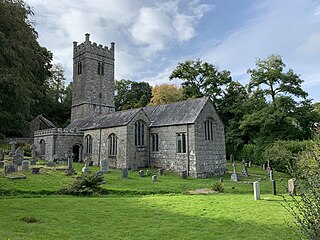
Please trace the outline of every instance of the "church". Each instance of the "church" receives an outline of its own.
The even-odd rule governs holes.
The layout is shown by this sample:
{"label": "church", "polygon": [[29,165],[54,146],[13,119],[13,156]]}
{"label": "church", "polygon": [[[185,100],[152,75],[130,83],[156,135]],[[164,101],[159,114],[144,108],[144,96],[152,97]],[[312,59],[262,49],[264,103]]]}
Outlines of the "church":
{"label": "church", "polygon": [[65,129],[53,128],[34,131],[34,143],[42,159],[48,160],[57,159],[65,159],[68,154],[72,153],[76,162],[83,162],[84,158],[89,158],[93,165],[100,165],[101,160],[107,159],[111,168],[123,168],[134,169],[148,167],[162,168],[166,170],[176,172],[187,171],[188,176],[199,178],[204,178],[216,175],[220,175],[226,173],[226,154],[224,126],[209,98],[191,99],[175,103],[120,111],[115,111],[114,100],[114,74],[115,44],[111,43],[110,47],[99,45],[90,41],[90,34],[86,33],[84,42],[80,44],[73,42],[73,90],[71,116],[71,124]]}

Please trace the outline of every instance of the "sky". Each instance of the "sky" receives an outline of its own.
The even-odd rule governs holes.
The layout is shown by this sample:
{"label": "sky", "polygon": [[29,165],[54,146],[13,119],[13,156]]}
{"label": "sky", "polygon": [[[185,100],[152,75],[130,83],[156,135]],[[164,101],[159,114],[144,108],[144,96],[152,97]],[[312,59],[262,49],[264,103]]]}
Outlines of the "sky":
{"label": "sky", "polygon": [[320,0],[167,0],[54,0],[25,0],[33,9],[35,14],[32,19],[35,23],[35,27],[39,35],[39,43],[54,53],[54,62],[64,65],[67,82],[72,81],[72,42],[77,40],[78,44],[84,42],[85,33],[90,33],[90,41],[110,47],[110,42],[115,42],[116,55],[115,66],[115,78],[149,82],[152,86],[164,83],[172,83],[179,84],[179,81],[169,81],[168,77],[180,61],[199,59],[213,64],[220,70],[229,70],[234,80],[246,85],[250,79],[247,70],[254,68],[257,59],[264,59],[273,54],[279,54],[286,65],[285,72],[290,68],[304,80],[303,88],[315,102],[320,102]]}

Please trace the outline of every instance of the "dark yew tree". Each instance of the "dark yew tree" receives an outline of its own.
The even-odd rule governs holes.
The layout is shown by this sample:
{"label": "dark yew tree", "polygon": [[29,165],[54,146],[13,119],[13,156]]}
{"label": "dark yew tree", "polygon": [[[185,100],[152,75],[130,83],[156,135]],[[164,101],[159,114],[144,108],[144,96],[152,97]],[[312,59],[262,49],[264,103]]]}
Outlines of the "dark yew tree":
{"label": "dark yew tree", "polygon": [[3,136],[17,136],[21,135],[27,130],[28,126],[27,122],[30,118],[31,109],[40,104],[43,94],[45,80],[50,74],[49,70],[51,66],[52,54],[46,49],[40,46],[37,40],[37,34],[33,26],[28,17],[32,16],[33,13],[30,7],[22,1],[14,0],[2,0],[0,4],[0,94],[0,134]]}

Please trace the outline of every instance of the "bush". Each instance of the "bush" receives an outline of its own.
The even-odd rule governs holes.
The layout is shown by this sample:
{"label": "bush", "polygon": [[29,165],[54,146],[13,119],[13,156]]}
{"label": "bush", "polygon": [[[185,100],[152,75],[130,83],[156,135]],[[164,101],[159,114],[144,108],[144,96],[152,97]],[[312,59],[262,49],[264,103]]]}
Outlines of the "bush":
{"label": "bush", "polygon": [[91,173],[84,173],[79,177],[70,185],[59,190],[60,195],[61,194],[76,195],[89,195],[98,194],[102,192],[101,184],[104,183],[104,175],[99,172],[95,172]]}
{"label": "bush", "polygon": [[224,190],[224,186],[222,182],[217,182],[215,183],[214,183],[210,185],[210,189],[212,189],[214,191],[219,192],[223,192]]}

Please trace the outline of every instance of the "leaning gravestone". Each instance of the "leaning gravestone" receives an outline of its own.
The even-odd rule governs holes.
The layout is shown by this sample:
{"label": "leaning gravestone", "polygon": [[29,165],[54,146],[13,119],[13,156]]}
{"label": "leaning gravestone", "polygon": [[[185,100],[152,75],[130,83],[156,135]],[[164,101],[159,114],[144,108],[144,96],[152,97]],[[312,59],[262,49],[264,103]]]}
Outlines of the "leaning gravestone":
{"label": "leaning gravestone", "polygon": [[22,171],[28,171],[29,169],[30,161],[26,160],[25,160],[23,161],[22,162]]}
{"label": "leaning gravestone", "polygon": [[236,171],[236,165],[237,164],[233,163],[233,174],[231,176],[231,181],[236,182],[238,181],[238,177]]}
{"label": "leaning gravestone", "polygon": [[293,179],[289,179],[288,182],[288,193],[291,195],[295,195],[296,193],[296,179],[292,178]]}
{"label": "leaning gravestone", "polygon": [[144,174],[144,170],[140,170],[139,172],[139,176],[142,177],[146,176]]}
{"label": "leaning gravestone", "polygon": [[152,181],[157,181],[157,175],[153,175],[152,177]]}
{"label": "leaning gravestone", "polygon": [[2,149],[0,149],[0,161],[3,161],[4,159],[4,153]]}
{"label": "leaning gravestone", "polygon": [[183,179],[187,179],[188,175],[187,176],[187,171],[185,170],[184,169],[181,173],[181,178]]}
{"label": "leaning gravestone", "polygon": [[127,168],[123,168],[122,171],[122,178],[128,178],[128,169]]}
{"label": "leaning gravestone", "polygon": [[103,173],[107,173],[109,169],[109,163],[108,159],[105,159],[101,160],[101,170]]}

